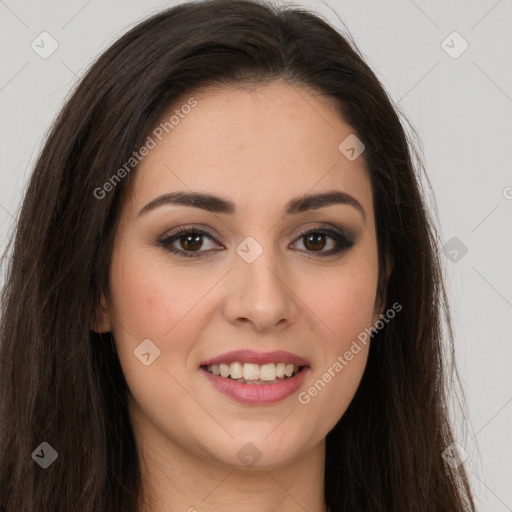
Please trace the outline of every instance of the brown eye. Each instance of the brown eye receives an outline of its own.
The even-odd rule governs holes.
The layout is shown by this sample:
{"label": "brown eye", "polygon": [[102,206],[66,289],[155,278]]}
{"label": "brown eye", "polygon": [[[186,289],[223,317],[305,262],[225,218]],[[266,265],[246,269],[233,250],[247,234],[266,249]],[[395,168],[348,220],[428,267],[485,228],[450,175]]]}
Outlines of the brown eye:
{"label": "brown eye", "polygon": [[[351,248],[355,243],[355,235],[352,233],[346,232],[338,232],[330,229],[322,228],[317,228],[301,233],[297,240],[303,240],[304,250],[310,253],[318,253],[318,256],[330,256]],[[327,246],[328,250],[324,250]]]}
{"label": "brown eye", "polygon": [[[173,233],[157,241],[161,246],[168,251],[183,257],[192,257],[207,256],[212,252],[222,247],[217,242],[217,248],[208,249],[204,249],[205,240],[215,245],[216,241],[214,237],[208,232],[195,228],[185,228],[176,229]],[[318,257],[334,255],[350,248],[355,244],[355,235],[349,232],[346,233],[324,228],[318,228],[301,233],[297,240],[301,240],[304,246],[304,250],[312,255],[318,253]]]}
{"label": "brown eye", "polygon": [[183,249],[192,251],[196,251],[200,249],[203,243],[202,239],[202,235],[196,234],[190,234],[188,235],[184,235],[179,238],[180,244]]}
{"label": "brown eye", "polygon": [[158,243],[165,249],[180,256],[187,257],[196,257],[204,255],[216,249],[208,249],[204,250],[203,247],[206,238],[215,248],[215,244],[219,247],[212,235],[205,231],[189,228],[180,228],[173,233],[159,240]]}
{"label": "brown eye", "polygon": [[305,236],[305,241],[304,246],[309,250],[316,251],[320,251],[326,246],[325,234],[321,233],[314,233]]}

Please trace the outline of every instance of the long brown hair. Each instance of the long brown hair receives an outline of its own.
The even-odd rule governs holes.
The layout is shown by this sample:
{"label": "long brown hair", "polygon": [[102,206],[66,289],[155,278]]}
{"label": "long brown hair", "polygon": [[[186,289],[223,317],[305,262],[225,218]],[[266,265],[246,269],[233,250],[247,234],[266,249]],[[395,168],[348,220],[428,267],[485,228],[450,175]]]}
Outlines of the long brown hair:
{"label": "long brown hair", "polygon": [[[388,95],[352,43],[319,16],[297,7],[272,5],[250,0],[213,0],[181,4],[153,15],[125,34],[97,59],[76,88],[55,121],[30,178],[14,232],[2,261],[7,262],[5,285],[2,292],[0,336],[0,511],[133,512],[140,510],[142,489],[135,441],[127,410],[127,386],[109,333],[102,336],[91,330],[101,290],[107,294],[112,243],[124,190],[136,168],[100,199],[97,192],[142,144],[159,119],[179,96],[193,89],[215,84],[256,85],[279,79],[293,86],[306,86],[335,99],[340,114],[366,146],[363,156],[370,171],[379,251],[379,292],[389,304],[400,303],[404,310],[375,335],[361,384],[347,411],[326,438],[325,499],[330,511],[458,512],[475,510],[464,465],[453,469],[440,455],[453,440],[447,409],[448,375],[453,375],[453,343],[434,220],[426,208],[419,176],[424,169]],[[44,470],[32,458],[44,441],[54,449],[58,458]],[[386,271],[386,260],[394,263],[390,276]]]}

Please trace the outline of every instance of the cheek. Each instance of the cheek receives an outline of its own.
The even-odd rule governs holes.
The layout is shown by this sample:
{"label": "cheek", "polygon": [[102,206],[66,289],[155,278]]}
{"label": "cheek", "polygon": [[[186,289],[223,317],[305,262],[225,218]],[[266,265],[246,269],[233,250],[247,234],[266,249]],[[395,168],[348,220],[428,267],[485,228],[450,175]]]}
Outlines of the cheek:
{"label": "cheek", "polygon": [[114,323],[118,323],[120,328],[129,332],[130,336],[139,340],[150,338],[163,342],[178,323],[182,321],[190,311],[199,298],[208,288],[208,281],[200,283],[194,280],[194,286],[190,286],[190,277],[183,273],[177,272],[168,265],[164,258],[159,257],[155,258],[153,253],[154,249],[135,249],[123,253],[122,258],[113,258],[111,287],[115,318]]}
{"label": "cheek", "polygon": [[304,281],[302,286],[301,297],[308,298],[304,301],[325,328],[327,349],[343,350],[346,345],[360,333],[371,326],[374,312],[378,278],[377,255],[371,251],[364,253],[353,254],[343,265],[329,273],[325,273],[311,277]]}
{"label": "cheek", "polygon": [[[162,404],[174,404],[175,409],[182,411],[188,406],[181,383],[186,381],[187,369],[184,363],[190,350],[190,338],[196,336],[195,331],[202,327],[194,322],[193,307],[208,288],[208,282],[195,286],[190,286],[190,278],[169,269],[169,265],[150,249],[133,247],[112,258],[111,287],[113,310],[112,327],[119,359],[131,394],[138,408],[143,404],[144,414],[150,416],[154,424],[159,424],[163,428],[173,422],[172,410],[164,408]],[[143,361],[145,353],[149,353],[150,364],[146,365]]]}
{"label": "cheek", "polygon": [[[116,343],[116,348],[121,365],[131,391],[135,394],[156,389],[170,393],[174,392],[171,375],[165,371],[167,369],[180,380],[185,372],[183,364],[177,365],[174,359],[184,360],[190,348],[187,344],[186,330],[196,327],[190,323],[188,314],[197,301],[201,291],[193,287],[183,285],[184,278],[169,270],[168,265],[154,257],[154,249],[132,247],[121,254],[113,257],[111,275],[112,313],[112,330]],[[144,397],[149,403],[157,398],[150,396]],[[172,351],[167,347],[172,338]]]}
{"label": "cheek", "polygon": [[372,323],[376,294],[378,274],[376,250],[356,255],[327,277],[315,279],[315,286],[309,288],[307,304],[318,318],[318,325],[324,335],[318,338],[317,348],[322,357],[307,383],[305,391],[298,397],[299,401],[311,414],[305,416],[305,421],[310,421],[329,431],[344,413],[357,391],[366,363],[371,339],[368,334]]}
{"label": "cheek", "polygon": [[[190,357],[196,342],[207,328],[208,323],[215,306],[208,302],[209,292],[219,280],[219,276],[206,267],[202,270],[197,268],[184,271],[169,263],[169,258],[164,252],[160,253],[153,248],[133,246],[115,255],[112,260],[111,283],[113,310],[113,332],[120,362],[131,389],[135,394],[137,389],[158,388],[177,395],[171,400],[177,400],[182,390],[179,383],[185,381],[196,368],[192,364],[195,360]],[[137,355],[147,353],[146,345],[150,352],[149,359],[154,361],[145,367]]]}

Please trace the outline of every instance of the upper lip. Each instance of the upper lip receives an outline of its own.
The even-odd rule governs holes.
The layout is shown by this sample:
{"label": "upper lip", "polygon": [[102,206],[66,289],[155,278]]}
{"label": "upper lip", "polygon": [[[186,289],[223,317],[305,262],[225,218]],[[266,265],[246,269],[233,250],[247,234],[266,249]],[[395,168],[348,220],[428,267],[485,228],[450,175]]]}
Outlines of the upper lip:
{"label": "upper lip", "polygon": [[204,366],[217,364],[237,362],[244,363],[252,363],[261,365],[269,363],[277,363],[281,362],[286,363],[293,364],[297,366],[309,366],[309,361],[295,354],[281,350],[266,352],[261,352],[250,350],[237,350],[228,352],[207,360],[200,363],[200,366]]}

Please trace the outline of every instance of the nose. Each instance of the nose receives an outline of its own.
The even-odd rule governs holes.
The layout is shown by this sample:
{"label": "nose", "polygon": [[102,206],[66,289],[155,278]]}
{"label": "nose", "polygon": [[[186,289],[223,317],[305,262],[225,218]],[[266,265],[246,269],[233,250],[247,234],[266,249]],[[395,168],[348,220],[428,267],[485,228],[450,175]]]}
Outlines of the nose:
{"label": "nose", "polygon": [[293,291],[293,285],[289,272],[284,271],[282,267],[277,265],[275,252],[266,248],[254,262],[248,263],[240,257],[236,256],[234,268],[229,274],[229,279],[227,297],[224,303],[224,313],[226,320],[233,324],[240,326],[245,324],[258,332],[262,332],[284,327],[295,322],[298,316],[297,298]]}

